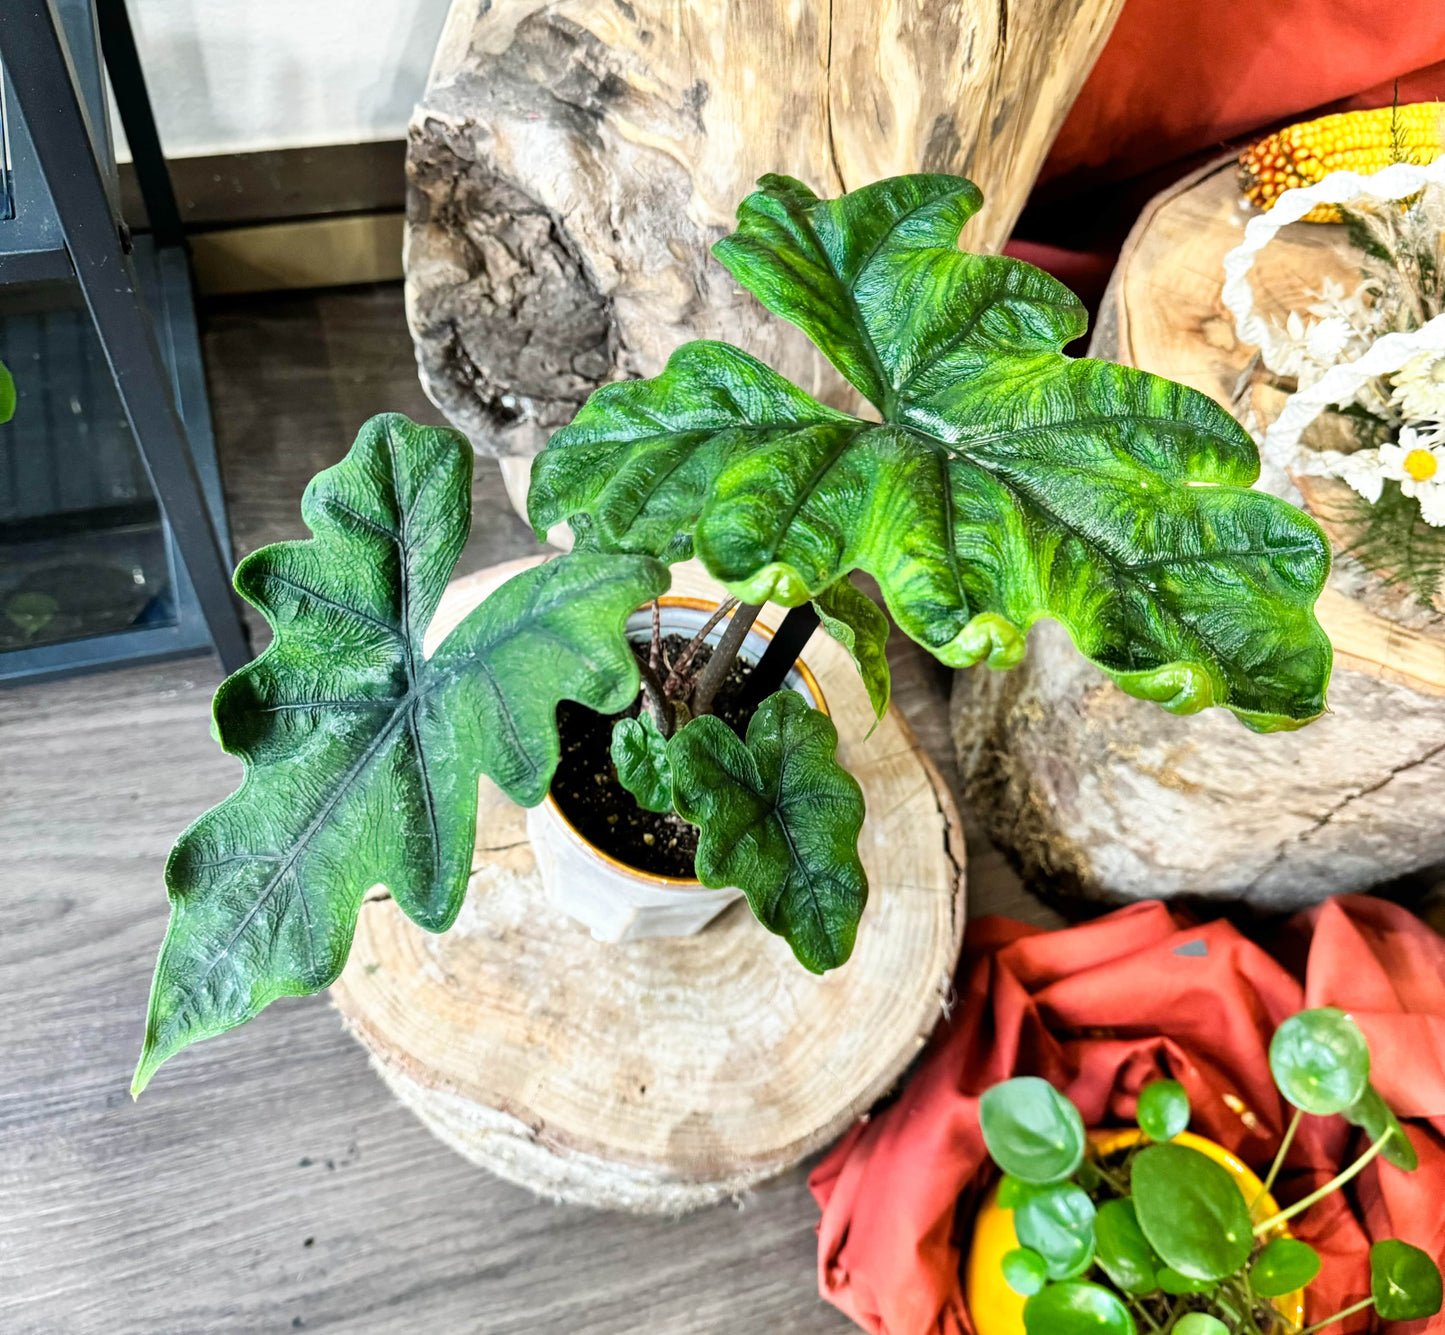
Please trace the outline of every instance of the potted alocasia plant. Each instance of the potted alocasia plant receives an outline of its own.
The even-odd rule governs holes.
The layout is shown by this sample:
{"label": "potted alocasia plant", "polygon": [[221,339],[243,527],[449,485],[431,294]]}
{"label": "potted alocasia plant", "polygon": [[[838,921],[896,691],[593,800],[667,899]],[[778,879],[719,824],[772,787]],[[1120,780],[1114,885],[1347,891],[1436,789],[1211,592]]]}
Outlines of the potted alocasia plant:
{"label": "potted alocasia plant", "polygon": [[[773,312],[803,328],[877,413],[863,418],[826,407],[742,351],[713,341],[682,346],[657,378],[603,386],[535,461],[529,511],[539,534],[568,522],[577,550],[511,578],[429,652],[422,642],[468,530],[470,455],[461,436],[387,416],[369,423],[345,460],[313,479],[302,506],[314,538],[260,549],[240,564],[235,584],[276,631],[265,653],[222,685],[214,702],[217,739],[246,766],[242,788],[183,834],[166,868],[173,918],[157,965],[136,1091],[181,1047],[244,1022],[276,997],[324,989],[344,966],[362,896],[378,883],[424,929],[447,929],[466,894],[480,775],[529,808],[555,792],[562,701],[604,717],[618,779],[637,803],[695,831],[694,873],[705,887],[742,889],[758,918],[816,972],[842,965],[852,949],[867,890],[856,847],[864,810],[858,786],[835,759],[836,731],[817,700],[772,689],[759,701],[738,681],[732,716],[719,716],[726,681],[762,604],[816,605],[826,627],[850,647],[880,713],[887,701],[886,620],[848,576],[871,573],[897,625],[949,666],[1016,664],[1033,621],[1053,616],[1123,689],[1182,714],[1221,704],[1259,731],[1298,727],[1323,711],[1331,648],[1311,610],[1328,572],[1328,544],[1301,512],[1250,487],[1259,469],[1254,445],[1227,412],[1197,393],[1145,373],[1061,353],[1086,327],[1084,308],[1064,286],[1024,262],[960,251],[959,232],[982,202],[976,186],[955,176],[897,177],[828,201],[788,177],[766,177],[740,207],[738,230],[715,247],[717,258]],[[728,627],[693,660],[628,639],[627,621],[667,591],[670,564],[695,555],[737,601]]]}
{"label": "potted alocasia plant", "polygon": [[[989,1088],[980,1103],[980,1126],[991,1158],[1005,1173],[980,1212],[967,1265],[968,1301],[980,1335],[1307,1335],[1371,1308],[1384,1321],[1407,1321],[1433,1315],[1442,1307],[1441,1275],[1430,1255],[1396,1238],[1376,1242],[1370,1250],[1370,1295],[1305,1327],[1303,1292],[1319,1273],[1322,1260],[1313,1247],[1289,1235],[1288,1222],[1356,1177],[1377,1156],[1402,1171],[1414,1171],[1418,1160],[1408,1135],[1371,1083],[1368,1044],[1354,1020],[1334,1007],[1298,1012],[1277,1028],[1268,1058],[1276,1086],[1295,1111],[1263,1183],[1220,1146],[1187,1132],[1191,1106],[1182,1085],[1165,1078],[1148,1083],[1138,1096],[1137,1128],[1087,1133],[1076,1106],[1041,1078],[1019,1077]],[[1304,1115],[1343,1117],[1369,1137],[1368,1147],[1336,1177],[1282,1210],[1269,1194]]]}

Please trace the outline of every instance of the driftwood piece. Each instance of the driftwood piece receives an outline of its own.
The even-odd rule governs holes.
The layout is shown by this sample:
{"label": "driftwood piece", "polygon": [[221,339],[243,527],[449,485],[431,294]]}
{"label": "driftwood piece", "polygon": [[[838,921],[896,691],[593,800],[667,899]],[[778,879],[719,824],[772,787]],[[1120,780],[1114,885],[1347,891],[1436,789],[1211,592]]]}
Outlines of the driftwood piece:
{"label": "driftwood piece", "polygon": [[985,189],[986,208],[964,233],[969,249],[995,251],[1007,237],[1062,119],[1109,32],[1123,0],[848,0],[802,5],[760,0],[454,0],[425,94],[412,120],[408,160],[407,303],[423,384],[434,401],[484,455],[532,455],[605,380],[658,373],[671,350],[690,338],[722,338],[740,345],[828,403],[848,407],[854,393],[794,328],[767,316],[709,256],[710,244],[730,229],[735,205],[764,172],[791,173],[826,195],[902,172],[929,170],[967,174]]}
{"label": "driftwood piece", "polygon": [[[859,780],[869,807],[859,847],[870,880],[870,898],[850,963],[820,979],[811,975],[737,903],[697,937],[602,945],[544,901],[521,811],[484,780],[472,881],[462,913],[451,932],[435,937],[413,926],[388,898],[377,896],[363,904],[351,957],[332,997],[392,1091],[438,1136],[472,1161],[548,1197],[640,1212],[676,1213],[726,1198],[788,1167],[837,1136],[891,1087],[918,1052],[947,1000],[964,920],[963,839],[953,799],[895,709],[868,736],[873,716],[857,673],[841,647],[819,631],[804,651],[840,732],[839,758]],[[521,561],[459,580],[448,590],[431,632],[438,638],[503,578],[531,562]],[[674,592],[715,598],[722,592],[695,564],[674,567]]]}
{"label": "driftwood piece", "polygon": [[[1284,908],[1363,888],[1445,861],[1445,823],[1439,819],[1438,794],[1445,779],[1445,638],[1441,616],[1337,554],[1336,568],[1316,610],[1336,649],[1328,715],[1297,734],[1254,736],[1220,710],[1181,720],[1125,695],[1075,653],[1061,628],[1049,622],[1033,630],[1026,661],[1011,673],[961,672],[954,683],[953,722],[965,792],[996,840],[1015,852],[1028,874],[1111,901],[1179,894],[1237,898],[1265,908]],[[1238,399],[1269,421],[1283,396],[1247,381],[1254,349],[1236,341],[1231,318],[1220,302],[1223,255],[1241,239],[1245,220],[1230,160],[1206,168],[1150,202],[1129,238],[1111,283],[1091,353],[1178,379],[1229,406]],[[1306,305],[1326,275],[1352,286],[1359,273],[1342,227],[1298,224],[1264,250],[1253,274],[1258,309],[1270,316]],[[1284,477],[1270,484],[1300,500]],[[1310,495],[1323,514],[1322,488]]]}

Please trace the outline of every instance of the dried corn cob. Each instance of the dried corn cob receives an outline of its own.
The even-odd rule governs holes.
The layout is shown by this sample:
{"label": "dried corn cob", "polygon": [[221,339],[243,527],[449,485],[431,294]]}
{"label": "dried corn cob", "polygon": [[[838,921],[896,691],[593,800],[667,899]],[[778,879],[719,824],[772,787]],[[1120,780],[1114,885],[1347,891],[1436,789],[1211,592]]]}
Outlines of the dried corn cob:
{"label": "dried corn cob", "polygon": [[[1287,127],[1254,143],[1239,157],[1239,184],[1251,203],[1267,211],[1284,190],[1315,183],[1331,172],[1346,169],[1369,175],[1398,160],[1426,165],[1445,152],[1445,102],[1426,102],[1402,106],[1335,114]],[[1332,206],[1320,205],[1306,215],[1305,221],[1320,222],[1340,221],[1339,211]]]}

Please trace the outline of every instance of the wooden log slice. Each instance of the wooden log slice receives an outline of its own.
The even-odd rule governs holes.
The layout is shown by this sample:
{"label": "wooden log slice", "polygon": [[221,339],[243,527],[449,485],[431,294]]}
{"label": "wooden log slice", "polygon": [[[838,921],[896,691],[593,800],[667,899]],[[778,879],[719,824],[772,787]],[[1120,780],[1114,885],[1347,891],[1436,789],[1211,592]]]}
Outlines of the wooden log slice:
{"label": "wooden log slice", "polygon": [[739,345],[824,401],[847,408],[855,394],[798,330],[770,316],[710,257],[710,245],[731,229],[737,204],[765,172],[788,172],[827,196],[891,175],[922,170],[967,174],[986,192],[985,208],[964,233],[969,249],[995,251],[1007,238],[1057,130],[1114,22],[1123,0],[836,0],[826,5],[734,0],[454,0],[426,89],[412,120],[408,153],[407,306],[423,383],[435,403],[484,455],[531,455],[606,380],[658,374],[671,351],[690,338],[719,338]]}
{"label": "wooden log slice", "polygon": [[[859,845],[871,892],[851,961],[823,978],[813,977],[739,902],[694,938],[603,945],[545,902],[520,810],[484,779],[473,873],[464,909],[450,932],[435,937],[412,925],[388,897],[373,895],[362,908],[350,960],[331,995],[390,1089],[436,1134],[468,1159],[545,1196],[602,1207],[672,1214],[724,1199],[787,1168],[836,1137],[891,1087],[921,1048],[948,997],[964,921],[963,840],[953,799],[895,710],[875,728],[865,692],[845,651],[820,631],[804,651],[840,732],[839,757],[863,786],[868,813]],[[448,589],[432,635],[440,636],[525,560],[459,580]],[[722,591],[696,565],[675,566],[673,592],[718,598]]]}
{"label": "wooden log slice", "polygon": [[[1316,613],[1336,648],[1328,715],[1297,733],[1257,737],[1221,710],[1181,719],[1125,695],[1075,653],[1061,628],[1049,622],[1033,630],[1026,662],[1010,673],[960,672],[954,687],[953,724],[968,801],[1029,874],[1061,888],[1112,901],[1181,894],[1242,899],[1264,909],[1284,909],[1370,886],[1445,861],[1445,831],[1437,800],[1445,774],[1445,620],[1339,554]],[[1091,354],[1141,367],[1194,387],[1226,406],[1249,404],[1266,424],[1278,412],[1282,394],[1247,379],[1255,349],[1236,340],[1232,318],[1221,303],[1224,255],[1242,239],[1245,220],[1231,157],[1205,168],[1149,203],[1128,240],[1105,298]],[[1275,318],[1306,305],[1326,276],[1354,288],[1359,271],[1343,227],[1296,223],[1261,253],[1252,274],[1258,310]],[[1312,486],[1309,506],[1329,525],[1328,490]],[[1300,502],[1287,477],[1268,484]]]}

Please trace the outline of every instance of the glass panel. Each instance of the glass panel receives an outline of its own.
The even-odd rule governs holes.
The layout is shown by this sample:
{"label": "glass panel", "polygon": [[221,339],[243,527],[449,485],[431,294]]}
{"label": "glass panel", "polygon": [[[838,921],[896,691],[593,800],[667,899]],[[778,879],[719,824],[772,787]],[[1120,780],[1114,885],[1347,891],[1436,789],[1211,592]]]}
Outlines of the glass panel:
{"label": "glass panel", "polygon": [[13,420],[0,428],[0,652],[150,626],[176,624],[172,574],[159,511],[88,314],[72,284],[0,288],[0,358],[15,376],[18,404]]}
{"label": "glass panel", "polygon": [[9,132],[10,128],[7,110],[5,81],[3,77],[3,65],[0,65],[0,221],[12,220],[15,215],[12,182],[12,173]]}

